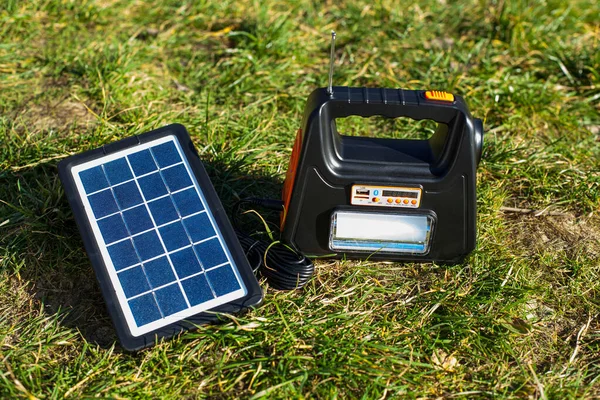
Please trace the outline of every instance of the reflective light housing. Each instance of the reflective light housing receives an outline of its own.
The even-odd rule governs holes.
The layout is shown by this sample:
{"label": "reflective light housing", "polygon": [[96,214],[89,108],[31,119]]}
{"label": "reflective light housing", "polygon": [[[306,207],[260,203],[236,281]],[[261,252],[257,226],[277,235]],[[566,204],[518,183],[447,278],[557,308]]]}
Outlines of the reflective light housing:
{"label": "reflective light housing", "polygon": [[354,211],[337,211],[332,212],[329,245],[332,251],[360,252],[397,253],[418,254],[424,255],[429,252],[430,239],[433,229],[434,221],[432,215],[421,215],[394,213],[378,213]]}

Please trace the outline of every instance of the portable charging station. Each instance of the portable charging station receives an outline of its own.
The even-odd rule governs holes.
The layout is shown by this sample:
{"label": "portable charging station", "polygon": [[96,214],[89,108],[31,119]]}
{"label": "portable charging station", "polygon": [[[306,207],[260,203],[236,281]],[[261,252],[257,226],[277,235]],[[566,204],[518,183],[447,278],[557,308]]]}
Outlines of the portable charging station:
{"label": "portable charging station", "polygon": [[[472,117],[463,98],[444,91],[427,91],[380,88],[332,87],[336,34],[332,32],[328,88],[316,89],[308,98],[301,127],[297,133],[282,193],[284,207],[281,217],[282,240],[299,252],[307,255],[415,261],[459,262],[476,247],[476,169],[482,156],[483,122]],[[369,117],[380,116],[391,118],[406,117],[416,120],[432,120],[438,123],[435,133],[425,140],[354,137],[339,135],[335,119],[351,116]]]}
{"label": "portable charging station", "polygon": [[[458,262],[474,249],[476,241],[476,169],[482,154],[483,122],[471,116],[464,99],[446,92],[375,88],[331,87],[317,89],[308,97],[302,127],[297,134],[283,190],[282,239],[300,252],[311,255],[398,260]],[[393,139],[343,136],[337,132],[335,119],[353,116],[370,117],[376,115],[392,118],[407,117],[417,120],[429,119],[439,123],[436,132],[427,140]]]}
{"label": "portable charging station", "polygon": [[[289,290],[301,288],[310,280],[315,266],[305,255],[394,260],[458,262],[474,249],[476,237],[476,169],[482,155],[483,123],[471,116],[462,97],[445,92],[376,88],[332,87],[335,35],[332,31],[329,87],[315,90],[308,98],[301,128],[297,133],[282,193],[283,200],[241,198],[234,208],[234,231],[184,126],[175,124],[69,157],[58,164],[59,175],[122,345],[129,350],[137,350],[201,324],[217,321],[220,313],[237,313],[261,303],[263,294],[255,275],[259,271],[275,289]],[[434,135],[425,140],[350,137],[338,134],[335,120],[351,116],[369,117],[378,115],[390,118],[407,117],[416,120],[429,119],[439,123]],[[235,219],[241,203],[281,211],[281,242],[264,242],[239,230]]]}

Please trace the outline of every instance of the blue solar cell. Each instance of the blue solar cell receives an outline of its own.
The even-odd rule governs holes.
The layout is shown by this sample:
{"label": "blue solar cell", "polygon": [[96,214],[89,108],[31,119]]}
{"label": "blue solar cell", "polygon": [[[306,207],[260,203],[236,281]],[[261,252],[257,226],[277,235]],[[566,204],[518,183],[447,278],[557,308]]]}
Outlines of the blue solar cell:
{"label": "blue solar cell", "polygon": [[178,219],[179,217],[176,210],[170,197],[165,197],[148,203],[149,208],[153,218],[157,225],[161,225]]}
{"label": "blue solar cell", "polygon": [[173,272],[170,264],[167,257],[162,257],[157,259],[144,263],[144,269],[146,273],[147,278],[151,286],[154,288],[165,285],[176,280],[176,278]]}
{"label": "blue solar cell", "polygon": [[145,199],[148,201],[164,195],[168,193],[167,189],[161,177],[160,173],[154,173],[137,179]]}
{"label": "blue solar cell", "polygon": [[187,304],[178,284],[173,284],[155,291],[155,295],[160,308],[162,312],[165,316],[170,315],[187,308]]}
{"label": "blue solar cell", "polygon": [[201,213],[187,218],[182,221],[192,241],[193,242],[197,242],[208,238],[216,235],[216,233],[212,226],[207,214],[208,213]]}
{"label": "blue solar cell", "polygon": [[160,234],[165,245],[168,251],[173,251],[191,244],[186,232],[181,222],[177,221],[175,222],[160,228],[159,229]]}
{"label": "blue solar cell", "polygon": [[126,297],[128,298],[149,291],[150,287],[145,276],[144,271],[141,266],[137,266],[118,273],[118,277]]}
{"label": "blue solar cell", "polygon": [[175,145],[173,142],[169,142],[156,146],[151,149],[154,156],[160,168],[175,164],[182,161],[179,155]]}
{"label": "blue solar cell", "polygon": [[143,204],[134,208],[127,210],[123,212],[123,217],[128,228],[132,236],[133,235],[150,229],[154,226],[146,208]]}
{"label": "blue solar cell", "polygon": [[118,208],[112,193],[110,189],[107,189],[89,196],[88,197],[92,210],[96,218],[101,218],[108,215],[112,214],[118,211]]}
{"label": "blue solar cell", "polygon": [[202,263],[204,269],[208,269],[217,265],[224,263],[228,261],[223,249],[219,242],[218,237],[198,244],[194,245],[194,249],[199,258]]}
{"label": "blue solar cell", "polygon": [[174,203],[181,216],[184,217],[189,215],[203,210],[204,208],[196,191],[194,188],[190,188],[190,189],[179,192],[172,195]]}
{"label": "blue solar cell", "polygon": [[98,221],[98,225],[103,237],[105,244],[109,244],[111,243],[129,236],[127,229],[120,214],[115,214]]}
{"label": "blue solar cell", "polygon": [[158,170],[158,169],[152,155],[149,150],[143,150],[136,153],[131,154],[127,156],[134,172],[136,176],[144,175],[150,172]]}
{"label": "blue solar cell", "polygon": [[103,165],[107,178],[111,185],[115,185],[129,180],[134,179],[126,159],[125,158],[121,158],[110,162]]}
{"label": "blue solar cell", "polygon": [[129,266],[139,263],[139,259],[132,244],[130,239],[124,241],[116,243],[112,245],[107,247],[110,257],[116,270],[118,271]]}
{"label": "blue solar cell", "polygon": [[236,277],[230,265],[229,264],[206,272],[208,280],[210,281],[211,285],[217,296],[221,296],[234,291],[240,289],[240,287]]}
{"label": "blue solar cell", "polygon": [[114,194],[118,204],[121,210],[129,208],[142,203],[143,201],[135,182],[129,182],[113,187]]}
{"label": "blue solar cell", "polygon": [[181,282],[183,288],[189,301],[192,306],[203,303],[214,298],[209,285],[204,274],[200,274],[185,280]]}
{"label": "blue solar cell", "polygon": [[102,167],[98,166],[80,172],[79,175],[86,193],[88,194],[108,187],[109,184],[103,171]]}
{"label": "blue solar cell", "polygon": [[[202,322],[196,315],[242,298],[247,281],[237,280],[237,266],[227,258],[230,250],[223,243],[228,236],[222,236],[203,195],[204,186],[199,186],[195,176],[204,172],[195,159],[190,165],[187,155],[187,148],[193,146],[189,140],[185,140],[185,153],[177,142],[186,138],[175,132],[159,132],[151,136],[123,142],[106,148],[104,154],[97,151],[60,168],[61,178],[66,177],[65,190],[80,197],[80,201],[73,202],[76,217],[89,223],[85,243],[96,243],[90,249],[92,262],[107,296],[107,304],[125,348],[136,348],[150,343],[157,332],[160,336],[173,330],[164,328],[182,320]],[[253,281],[249,291],[255,298],[259,294]],[[209,181],[205,177],[201,180],[212,191]],[[213,215],[222,214],[223,210],[218,208]],[[91,254],[99,248],[100,254]],[[239,246],[231,251],[240,252]]]}
{"label": "blue solar cell", "polygon": [[154,231],[147,232],[137,236],[133,237],[134,244],[138,254],[142,261],[144,261],[162,254],[165,253],[161,243],[156,231],[152,230]]}
{"label": "blue solar cell", "polygon": [[191,186],[192,182],[188,173],[184,165],[182,164],[160,171],[170,191],[172,192]]}
{"label": "blue solar cell", "polygon": [[131,311],[136,322],[138,326],[142,326],[162,318],[162,317],[152,293],[150,293],[128,301]]}
{"label": "blue solar cell", "polygon": [[179,278],[181,279],[188,276],[198,273],[202,271],[201,267],[191,247],[171,254],[170,255],[171,260]]}

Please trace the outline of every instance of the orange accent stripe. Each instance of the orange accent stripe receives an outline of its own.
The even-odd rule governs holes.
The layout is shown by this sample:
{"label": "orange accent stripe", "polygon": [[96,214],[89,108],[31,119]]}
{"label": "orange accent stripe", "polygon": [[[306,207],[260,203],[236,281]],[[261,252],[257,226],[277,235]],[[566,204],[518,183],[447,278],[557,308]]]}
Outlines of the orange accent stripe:
{"label": "orange accent stripe", "polygon": [[302,141],[302,129],[299,129],[296,136],[287,172],[282,191],[282,199],[284,202],[284,210],[281,215],[280,222],[280,230],[284,227],[290,202],[296,175],[297,169],[299,163]]}

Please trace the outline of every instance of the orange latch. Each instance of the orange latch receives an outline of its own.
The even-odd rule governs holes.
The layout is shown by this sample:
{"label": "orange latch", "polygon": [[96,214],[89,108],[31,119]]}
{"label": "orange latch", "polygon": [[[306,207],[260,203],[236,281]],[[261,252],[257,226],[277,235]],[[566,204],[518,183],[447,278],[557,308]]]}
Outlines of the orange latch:
{"label": "orange latch", "polygon": [[433,90],[435,91],[426,91],[425,94],[425,98],[429,100],[445,101],[449,102],[453,102],[454,100],[454,95],[450,93],[443,91],[437,91]]}

